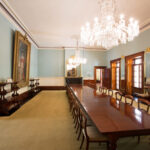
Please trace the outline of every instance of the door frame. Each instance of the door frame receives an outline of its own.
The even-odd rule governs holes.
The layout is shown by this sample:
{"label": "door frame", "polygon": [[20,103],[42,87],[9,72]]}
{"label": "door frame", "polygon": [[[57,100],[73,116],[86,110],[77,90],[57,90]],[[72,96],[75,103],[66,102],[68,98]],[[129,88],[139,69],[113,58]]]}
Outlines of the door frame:
{"label": "door frame", "polygon": [[104,69],[108,67],[105,66],[94,66],[94,80],[96,84],[96,69]]}
{"label": "door frame", "polygon": [[110,85],[111,83],[111,89],[112,87],[112,64],[116,62],[120,61],[120,66],[119,79],[119,88],[120,90],[121,77],[121,58],[116,58],[118,59],[111,60],[110,63],[111,75],[111,79],[110,83],[111,81]]}
{"label": "door frame", "polygon": [[[125,90],[127,93],[127,63],[129,59],[133,59],[139,56],[143,57],[142,58],[142,64],[143,62],[142,69],[142,89],[141,87],[143,93],[144,87],[144,51],[140,52],[130,55],[126,56],[125,57]],[[132,83],[133,81],[133,74],[132,76]],[[132,89],[132,93],[133,95],[133,91]],[[132,87],[133,89],[133,86]]]}

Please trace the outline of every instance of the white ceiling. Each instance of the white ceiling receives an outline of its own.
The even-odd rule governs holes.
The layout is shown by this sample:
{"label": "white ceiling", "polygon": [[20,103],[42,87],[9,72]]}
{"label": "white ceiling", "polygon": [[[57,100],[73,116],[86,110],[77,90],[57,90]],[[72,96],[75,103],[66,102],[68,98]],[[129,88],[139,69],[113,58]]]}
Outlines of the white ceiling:
{"label": "white ceiling", "polygon": [[[15,13],[21,20],[28,29],[32,35],[35,41],[38,43],[39,47],[72,47],[76,46],[75,38],[80,35],[80,29],[82,25],[84,25],[87,21],[92,22],[94,17],[96,17],[98,13],[98,9],[97,0],[8,0],[8,2],[15,12]],[[118,10],[119,14],[121,13],[125,14],[126,18],[133,17],[138,20],[140,24],[142,24],[147,21],[150,17],[149,8],[150,10],[150,0],[117,0],[118,4]]]}

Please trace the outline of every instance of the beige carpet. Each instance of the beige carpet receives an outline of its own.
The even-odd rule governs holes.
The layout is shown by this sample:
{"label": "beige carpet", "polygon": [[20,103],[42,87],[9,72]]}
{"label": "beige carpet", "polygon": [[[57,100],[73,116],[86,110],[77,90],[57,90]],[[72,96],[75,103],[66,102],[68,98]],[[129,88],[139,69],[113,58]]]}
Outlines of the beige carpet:
{"label": "beige carpet", "polygon": [[[79,150],[80,141],[77,141],[75,131],[73,125],[73,121],[69,109],[67,98],[65,91],[43,91],[33,98],[17,111],[9,117],[0,117],[0,150]],[[141,143],[137,145],[137,138],[131,138],[126,138],[119,140],[118,145],[118,150],[150,150],[150,146],[148,137],[142,137]],[[97,144],[90,144],[90,150],[96,150],[100,149],[102,150],[106,150],[106,145],[104,144],[101,145]]]}

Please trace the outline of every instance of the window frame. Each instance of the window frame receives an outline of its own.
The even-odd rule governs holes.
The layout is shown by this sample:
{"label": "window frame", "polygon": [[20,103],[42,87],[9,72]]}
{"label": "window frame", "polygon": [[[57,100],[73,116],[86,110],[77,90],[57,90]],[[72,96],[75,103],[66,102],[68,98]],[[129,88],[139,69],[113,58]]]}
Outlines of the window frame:
{"label": "window frame", "polygon": [[[116,86],[116,90],[119,90],[120,89],[120,62],[121,61],[117,61],[116,64]],[[117,70],[119,70],[119,79],[117,83],[117,74],[118,76]],[[119,81],[119,85],[118,85],[117,84]],[[117,65],[118,63],[119,65],[119,66]],[[118,88],[117,86],[118,86],[119,86]]]}
{"label": "window frame", "polygon": [[[143,72],[142,74],[143,70],[142,67],[143,69],[142,64],[143,66],[142,60],[142,56],[140,56],[135,58],[133,60],[133,66],[132,64],[133,70],[132,68],[133,72],[132,70],[133,74],[132,72],[133,77],[131,78],[133,78],[132,82],[134,82],[132,84],[134,89],[135,88],[141,89],[142,87],[142,86]],[[135,69],[133,69],[137,66],[139,70],[137,70],[142,72],[138,73],[139,75],[138,74],[139,81],[137,82],[135,82]],[[137,59],[141,59],[141,62],[137,64],[136,65],[136,60],[139,60]],[[135,83],[138,83],[139,86],[135,86]],[[140,70],[140,68],[141,68],[141,69]],[[141,81],[141,82],[140,83],[140,81]]]}
{"label": "window frame", "polygon": [[[134,88],[132,84],[132,86],[131,89],[132,87],[132,92],[128,94],[139,93],[143,93],[144,91],[144,51],[142,51],[131,55],[125,56],[125,83],[126,91],[125,89],[126,93],[128,93],[128,89],[127,91],[128,87],[128,72],[127,74],[128,70],[127,72],[128,64],[128,62],[131,58],[133,61],[134,58],[139,57],[141,56],[142,60],[142,88]],[[133,84],[133,74],[131,77],[132,78],[132,82]],[[132,66],[133,68],[133,65]]]}
{"label": "window frame", "polygon": [[113,89],[112,85],[113,87],[112,82],[112,74],[113,64],[116,64],[115,69],[115,80],[116,80],[116,73],[117,63],[118,61],[120,65],[119,66],[119,89],[115,88],[117,87],[116,82],[116,81],[115,82],[115,86],[114,90],[120,90],[121,86],[121,58],[117,58],[119,59],[112,60],[110,61],[111,71],[111,88]]}

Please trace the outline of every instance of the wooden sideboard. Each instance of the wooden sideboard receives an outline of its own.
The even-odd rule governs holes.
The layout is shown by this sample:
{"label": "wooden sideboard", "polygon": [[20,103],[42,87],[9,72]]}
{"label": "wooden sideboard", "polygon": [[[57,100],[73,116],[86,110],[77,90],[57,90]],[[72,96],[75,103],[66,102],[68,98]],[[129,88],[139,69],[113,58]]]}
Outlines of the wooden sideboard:
{"label": "wooden sideboard", "polygon": [[82,84],[84,82],[82,80],[84,79],[81,77],[67,77],[65,78],[66,84]]}
{"label": "wooden sideboard", "polygon": [[30,82],[30,89],[27,91],[23,93],[19,94],[18,91],[20,88],[18,86],[18,82],[0,82],[0,116],[10,115],[12,113],[22,106],[24,103],[34,96],[40,91],[39,84],[39,79],[31,79]]}

